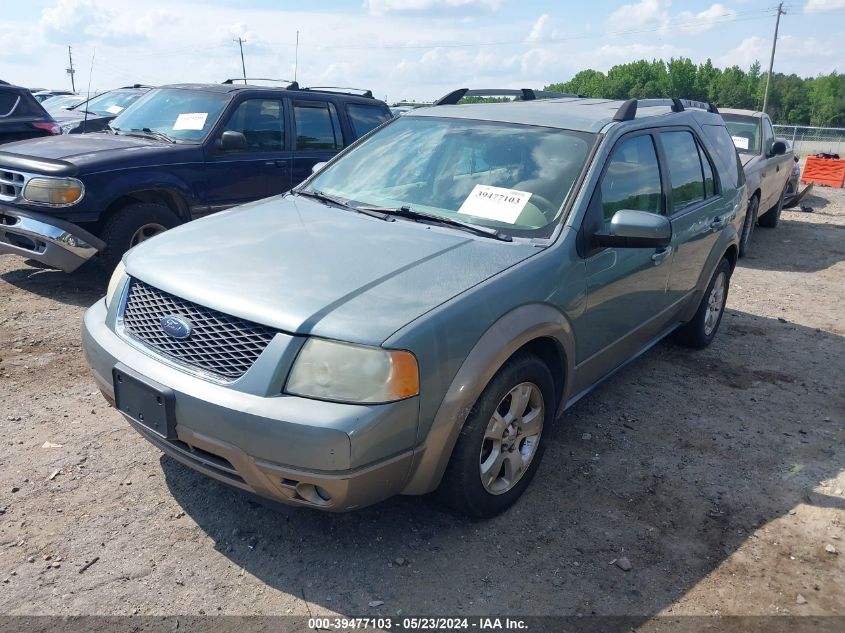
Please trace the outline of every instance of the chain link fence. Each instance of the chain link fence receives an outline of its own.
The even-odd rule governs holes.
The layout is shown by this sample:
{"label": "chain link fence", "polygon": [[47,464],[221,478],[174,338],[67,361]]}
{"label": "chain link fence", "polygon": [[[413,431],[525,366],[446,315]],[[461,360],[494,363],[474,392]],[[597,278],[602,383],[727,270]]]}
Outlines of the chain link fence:
{"label": "chain link fence", "polygon": [[845,128],[833,128],[786,125],[773,125],[776,136],[784,138],[791,143],[794,153],[802,157],[810,156],[820,153],[833,153],[845,158]]}

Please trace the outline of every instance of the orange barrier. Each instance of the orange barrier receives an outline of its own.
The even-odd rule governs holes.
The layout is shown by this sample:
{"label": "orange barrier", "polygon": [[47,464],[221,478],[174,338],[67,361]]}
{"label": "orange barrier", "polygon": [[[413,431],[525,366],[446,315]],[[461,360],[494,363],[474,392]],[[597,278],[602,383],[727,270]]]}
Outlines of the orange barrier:
{"label": "orange barrier", "polygon": [[807,158],[801,178],[801,183],[813,183],[825,186],[840,188],[845,187],[845,160],[841,160],[825,158],[820,158],[811,156]]}

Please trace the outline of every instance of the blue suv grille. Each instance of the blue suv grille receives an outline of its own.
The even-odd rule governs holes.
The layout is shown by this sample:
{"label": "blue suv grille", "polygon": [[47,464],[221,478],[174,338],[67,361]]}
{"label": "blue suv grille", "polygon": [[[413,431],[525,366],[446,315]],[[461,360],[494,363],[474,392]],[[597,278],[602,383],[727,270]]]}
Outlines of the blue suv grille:
{"label": "blue suv grille", "polygon": [[[163,355],[181,363],[229,381],[239,378],[250,368],[278,331],[262,325],[210,309],[167,293],[137,280],[132,279],[122,318],[125,333],[147,345]],[[188,324],[190,331],[188,337],[176,338],[163,329],[162,320],[166,317],[176,317]]]}

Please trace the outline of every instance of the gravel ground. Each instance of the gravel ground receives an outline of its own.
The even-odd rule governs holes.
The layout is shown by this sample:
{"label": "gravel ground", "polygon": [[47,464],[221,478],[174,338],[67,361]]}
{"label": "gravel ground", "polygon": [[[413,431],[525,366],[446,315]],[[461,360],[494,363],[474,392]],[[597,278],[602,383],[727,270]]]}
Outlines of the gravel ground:
{"label": "gravel ground", "polygon": [[[544,461],[528,493],[511,511],[489,522],[470,522],[445,512],[428,498],[398,498],[345,516],[265,507],[168,459],[134,433],[97,392],[81,354],[79,332],[83,309],[103,294],[105,281],[90,270],[71,275],[31,267],[16,257],[0,256],[0,426],[5,447],[0,456],[0,614],[347,614],[600,614],[845,615],[845,397],[845,190],[821,189],[807,200],[814,213],[786,212],[778,229],[756,229],[750,254],[736,270],[721,331],[712,347],[696,353],[663,342],[577,404],[550,432]],[[611,562],[623,557],[631,562],[628,572]]]}

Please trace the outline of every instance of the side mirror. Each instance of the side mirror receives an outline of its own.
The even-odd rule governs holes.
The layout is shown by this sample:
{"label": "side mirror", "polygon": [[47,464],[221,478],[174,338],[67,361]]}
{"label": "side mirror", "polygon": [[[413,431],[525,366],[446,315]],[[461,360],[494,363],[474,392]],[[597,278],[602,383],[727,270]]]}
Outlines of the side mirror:
{"label": "side mirror", "polygon": [[246,139],[243,133],[236,131],[228,130],[223,132],[218,145],[223,151],[242,150],[248,147]]}
{"label": "side mirror", "polygon": [[327,163],[326,161],[322,161],[324,162],[319,162],[313,165],[311,172],[313,174],[314,174],[321,170]]}
{"label": "side mirror", "polygon": [[594,235],[595,245],[602,247],[633,248],[662,248],[670,245],[672,236],[672,229],[670,221],[664,216],[642,211],[624,209],[616,212],[611,220],[609,233],[599,233]]}
{"label": "side mirror", "polygon": [[771,156],[781,155],[785,154],[787,150],[786,142],[781,139],[776,139],[773,144],[771,150]]}

